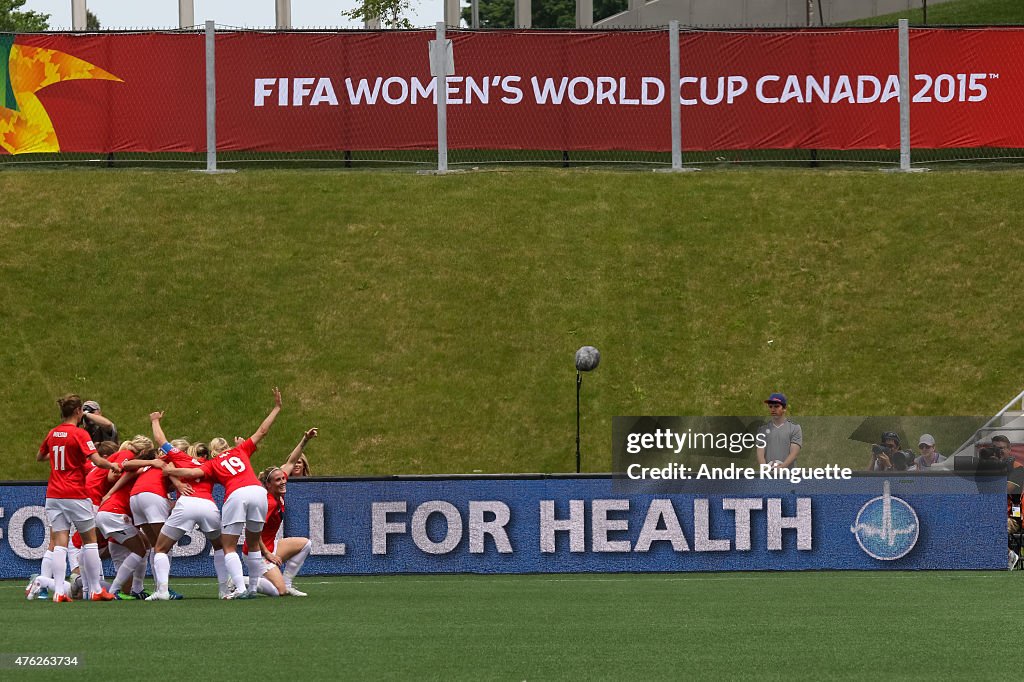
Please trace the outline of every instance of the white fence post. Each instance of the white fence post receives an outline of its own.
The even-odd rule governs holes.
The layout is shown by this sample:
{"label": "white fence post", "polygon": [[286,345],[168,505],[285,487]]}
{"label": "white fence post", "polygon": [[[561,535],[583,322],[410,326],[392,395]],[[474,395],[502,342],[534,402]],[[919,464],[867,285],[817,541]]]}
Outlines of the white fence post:
{"label": "white fence post", "polygon": [[445,32],[445,21],[436,22],[436,39],[433,54],[434,68],[436,72],[435,83],[437,99],[438,164],[437,173],[445,173],[448,169],[447,120],[447,101],[446,58],[447,54]]}
{"label": "white fence post", "polygon": [[216,128],[216,94],[215,71],[215,26],[214,21],[208,19],[205,23],[206,96],[206,118],[207,172],[217,172]]}
{"label": "white fence post", "polygon": [[911,166],[911,133],[910,120],[911,92],[910,83],[911,77],[909,63],[909,21],[901,18],[898,23],[899,63],[899,73],[900,91],[899,100],[900,122],[900,162],[898,172],[924,172],[930,169],[921,167],[915,168]]}
{"label": "white fence post", "polygon": [[682,165],[681,132],[681,110],[679,94],[680,75],[679,20],[671,20],[669,26],[670,56],[670,80],[668,89],[670,105],[671,119],[672,153],[672,169],[681,171]]}
{"label": "white fence post", "polygon": [[656,172],[681,172],[696,171],[700,169],[691,167],[683,168],[682,163],[681,124],[681,109],[679,91],[681,64],[679,44],[679,20],[670,20],[668,29],[670,68],[669,81],[667,89],[667,95],[670,105],[671,127],[671,168],[656,169]]}
{"label": "white fence post", "polygon": [[905,172],[910,170],[910,82],[909,57],[909,23],[907,19],[900,19],[898,23],[899,48],[900,112],[900,170]]}

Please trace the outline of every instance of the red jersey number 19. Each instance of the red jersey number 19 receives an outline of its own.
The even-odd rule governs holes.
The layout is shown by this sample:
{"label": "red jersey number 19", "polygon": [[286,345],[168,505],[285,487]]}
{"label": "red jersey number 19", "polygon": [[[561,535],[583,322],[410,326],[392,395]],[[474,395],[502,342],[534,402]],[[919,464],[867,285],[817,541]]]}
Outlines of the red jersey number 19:
{"label": "red jersey number 19", "polygon": [[233,476],[245,470],[245,464],[238,456],[234,456],[220,462],[220,464],[229,471]]}
{"label": "red jersey number 19", "polygon": [[66,446],[60,445],[56,445],[51,447],[51,465],[53,470],[58,471],[64,471],[66,462],[65,450]]}

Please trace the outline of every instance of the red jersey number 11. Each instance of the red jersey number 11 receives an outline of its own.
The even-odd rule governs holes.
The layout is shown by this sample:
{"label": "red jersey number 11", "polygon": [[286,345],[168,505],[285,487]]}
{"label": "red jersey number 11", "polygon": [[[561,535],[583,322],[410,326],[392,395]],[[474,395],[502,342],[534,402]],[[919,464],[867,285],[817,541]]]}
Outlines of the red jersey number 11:
{"label": "red jersey number 11", "polygon": [[66,459],[65,450],[66,446],[60,445],[51,446],[51,465],[53,470],[58,471],[65,471]]}

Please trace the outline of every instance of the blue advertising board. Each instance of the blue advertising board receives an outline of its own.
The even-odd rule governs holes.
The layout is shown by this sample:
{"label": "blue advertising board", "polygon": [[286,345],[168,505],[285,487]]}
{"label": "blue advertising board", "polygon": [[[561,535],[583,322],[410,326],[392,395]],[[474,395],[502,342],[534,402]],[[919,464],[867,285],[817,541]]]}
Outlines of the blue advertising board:
{"label": "blue advertising board", "polygon": [[[1005,477],[909,476],[897,477],[868,476],[839,481],[809,481],[799,484],[773,481],[729,482],[692,492],[624,491],[611,477],[467,478],[400,480],[292,480],[288,488],[284,535],[310,537],[313,547],[302,574],[655,572],[785,570],[996,569],[1006,567]],[[45,485],[0,485],[0,578],[23,578],[37,571],[47,540],[43,516]],[[213,565],[207,540],[196,531],[184,537],[172,554],[172,576],[213,576]]]}

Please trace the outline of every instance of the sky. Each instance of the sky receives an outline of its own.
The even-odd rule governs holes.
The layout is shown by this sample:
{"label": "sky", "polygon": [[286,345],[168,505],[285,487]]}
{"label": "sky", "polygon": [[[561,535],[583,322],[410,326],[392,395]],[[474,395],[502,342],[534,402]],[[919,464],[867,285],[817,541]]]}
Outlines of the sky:
{"label": "sky", "polygon": [[[87,6],[98,18],[103,28],[175,28],[178,21],[178,0],[87,0]],[[275,23],[275,0],[194,0],[196,24],[202,24],[209,18],[221,25],[260,28],[273,27]],[[361,27],[361,24],[341,16],[340,12],[354,7],[354,0],[292,0],[292,23],[294,28],[315,27]],[[71,0],[28,0],[21,10],[31,10],[50,14],[50,29],[68,29],[71,25]],[[408,17],[414,26],[431,26],[444,19],[442,0],[412,0],[414,10]]]}

